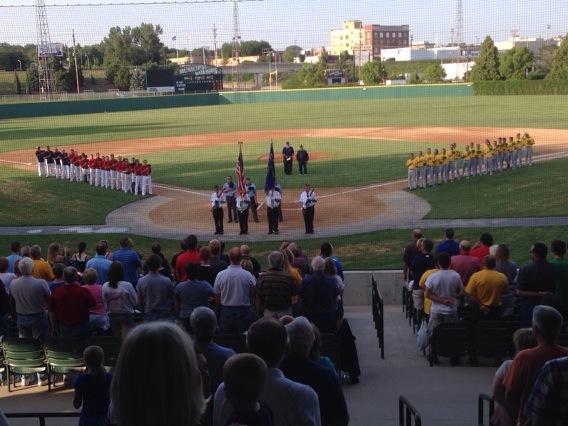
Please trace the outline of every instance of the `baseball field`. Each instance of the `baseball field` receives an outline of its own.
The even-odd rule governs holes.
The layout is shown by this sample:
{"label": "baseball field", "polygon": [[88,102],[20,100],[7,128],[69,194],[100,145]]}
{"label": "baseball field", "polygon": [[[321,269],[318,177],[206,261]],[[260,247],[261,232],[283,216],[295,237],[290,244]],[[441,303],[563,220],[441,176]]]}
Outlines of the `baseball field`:
{"label": "baseball field", "polygon": [[[281,163],[277,161],[277,178],[284,190],[284,221],[280,239],[297,238],[303,223],[297,200],[303,183],[307,181],[315,187],[319,199],[316,211],[316,237],[341,236],[336,243],[364,247],[377,237],[379,246],[384,235],[371,232],[419,223],[423,219],[441,219],[434,228],[442,228],[444,219],[522,218],[564,216],[567,211],[568,190],[565,185],[568,156],[568,106],[563,96],[506,97],[449,97],[241,104],[18,119],[0,119],[0,226],[89,225],[105,224],[124,227],[134,234],[175,238],[190,231],[205,239],[214,231],[207,198],[212,186],[223,182],[225,176],[234,173],[239,141],[243,141],[245,172],[261,190],[264,182],[268,150],[272,140],[277,153],[287,139],[297,149],[301,143],[311,153],[307,176],[283,174]],[[412,192],[405,191],[404,160],[409,152],[472,142],[477,143],[527,131],[536,139],[535,156],[538,161],[533,166]],[[153,165],[154,197],[140,201],[134,196],[80,184],[36,177],[33,151],[37,145],[72,148],[89,153],[124,155],[147,159]],[[568,227],[558,226],[554,228],[541,228],[542,238],[530,229],[507,228],[520,237],[519,246],[535,238],[547,239],[549,233],[566,234]],[[250,240],[264,240],[266,231],[265,214],[261,208],[261,224],[252,224]],[[375,253],[382,260],[358,265],[387,267],[392,264],[387,247],[383,253]],[[396,230],[387,239],[397,241],[406,239],[406,233]],[[226,228],[227,239],[239,232]],[[482,229],[470,227],[472,235]]]}

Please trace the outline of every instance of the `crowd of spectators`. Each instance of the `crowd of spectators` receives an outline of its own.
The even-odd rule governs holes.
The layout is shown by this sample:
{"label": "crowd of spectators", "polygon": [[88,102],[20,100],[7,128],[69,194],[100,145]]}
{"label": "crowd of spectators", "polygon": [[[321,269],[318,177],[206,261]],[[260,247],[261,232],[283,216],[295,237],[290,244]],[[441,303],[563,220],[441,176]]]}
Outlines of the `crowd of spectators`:
{"label": "crowd of spectators", "polygon": [[[93,258],[88,256],[85,243],[80,243],[78,252],[71,256],[57,244],[51,244],[45,261],[39,246],[23,246],[14,241],[9,257],[0,257],[0,292],[6,299],[0,318],[1,335],[14,333],[14,321],[18,336],[45,341],[52,336],[85,339],[93,335],[111,335],[124,338],[112,381],[102,368],[104,354],[99,346],[89,346],[84,353],[86,372],[76,379],[74,406],[82,409],[82,424],[103,424],[107,417],[121,425],[180,424],[176,419],[196,420],[182,424],[347,425],[349,417],[341,385],[342,379],[357,383],[360,373],[353,336],[342,311],[343,272],[330,243],[323,244],[320,252],[310,262],[296,243],[286,243],[268,255],[268,267],[264,272],[248,246],[231,247],[225,255],[223,245],[218,239],[200,247],[195,236],[191,235],[181,241],[180,251],[170,260],[165,258],[158,243],[152,244],[152,254],[143,259],[128,238],[120,239],[118,249],[111,250],[107,241],[98,241]],[[344,365],[334,365],[329,358],[321,355],[321,333],[334,333],[346,356]],[[236,354],[234,350],[214,342],[216,335],[246,335],[246,354]],[[147,382],[162,389],[159,393],[148,392]]]}

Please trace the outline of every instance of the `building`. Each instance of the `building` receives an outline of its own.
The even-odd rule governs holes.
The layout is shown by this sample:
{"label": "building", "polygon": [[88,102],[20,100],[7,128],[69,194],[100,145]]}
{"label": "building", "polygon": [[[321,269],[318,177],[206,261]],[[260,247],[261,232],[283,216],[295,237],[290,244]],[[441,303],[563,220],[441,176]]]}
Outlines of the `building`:
{"label": "building", "polygon": [[523,37],[516,35],[512,37],[510,37],[507,41],[497,42],[494,45],[498,48],[499,52],[504,52],[509,50],[515,47],[526,47],[535,55],[539,55],[541,48],[545,46],[553,45],[557,45],[558,41],[553,38],[546,39],[540,38]]}
{"label": "building", "polygon": [[451,46],[449,47],[439,47],[428,49],[421,48],[417,49],[411,48],[410,47],[394,49],[383,49],[379,58],[383,61],[393,61],[397,62],[412,61],[435,60],[453,60],[462,58],[462,51],[460,47],[456,46]]}
{"label": "building", "polygon": [[382,49],[409,47],[410,34],[409,25],[387,26],[383,25],[365,24],[358,20],[350,20],[343,23],[343,28],[330,31],[330,44],[329,53],[332,55],[339,55],[345,51],[362,61],[366,62],[373,59],[380,60]]}

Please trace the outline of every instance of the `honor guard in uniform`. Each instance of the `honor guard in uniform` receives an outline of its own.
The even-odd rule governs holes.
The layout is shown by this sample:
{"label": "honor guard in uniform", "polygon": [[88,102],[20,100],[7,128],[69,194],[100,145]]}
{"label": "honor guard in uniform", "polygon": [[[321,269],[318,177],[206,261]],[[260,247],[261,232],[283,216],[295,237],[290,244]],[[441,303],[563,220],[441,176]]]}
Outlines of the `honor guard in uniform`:
{"label": "honor guard in uniform", "polygon": [[471,146],[467,145],[465,147],[465,151],[463,155],[463,161],[462,176],[466,177],[468,180],[471,175],[471,156],[470,147]]}
{"label": "honor guard in uniform", "polygon": [[296,159],[298,162],[299,168],[299,172],[302,176],[302,174],[307,174],[307,163],[309,159],[309,155],[307,151],[304,149],[303,145],[300,145],[300,148],[296,154]]}
{"label": "honor guard in uniform", "polygon": [[245,180],[245,186],[247,194],[250,200],[250,208],[254,222],[257,223],[259,222],[257,208],[258,208],[257,195],[257,189],[255,184],[247,177]]}
{"label": "honor guard in uniform", "polygon": [[266,193],[267,216],[269,229],[267,234],[279,234],[279,219],[278,214],[281,202],[281,194],[274,188],[270,188]]}
{"label": "honor guard in uniform", "polygon": [[413,190],[416,189],[417,185],[417,176],[416,159],[414,153],[411,153],[407,160],[406,161],[406,165],[408,172],[408,186],[409,190]]}
{"label": "honor guard in uniform", "polygon": [[531,137],[528,132],[524,135],[526,142],[526,151],[525,164],[531,166],[532,166],[533,160],[533,155],[535,142],[534,138]]}
{"label": "honor guard in uniform", "polygon": [[211,193],[210,201],[211,205],[211,210],[214,222],[215,228],[215,235],[222,235],[224,231],[223,228],[223,211],[222,204],[225,202],[223,193],[219,186],[215,184],[214,188],[214,192]]}
{"label": "honor guard in uniform", "polygon": [[223,192],[227,206],[228,216],[228,223],[232,223],[234,217],[234,222],[238,221],[236,202],[235,194],[236,192],[236,184],[232,180],[232,176],[226,176],[226,182],[222,185]]}
{"label": "honor guard in uniform", "polygon": [[315,205],[317,201],[316,195],[314,189],[310,185],[306,183],[303,191],[300,196],[300,200],[299,201],[302,207],[303,216],[305,225],[305,234],[314,234],[313,220],[314,222]]}
{"label": "honor guard in uniform", "polygon": [[38,176],[40,177],[47,176],[46,170],[45,155],[45,151],[40,148],[42,147],[38,146],[35,152],[37,163]]}
{"label": "honor guard in uniform", "polygon": [[283,159],[284,171],[286,175],[291,175],[293,166],[294,150],[293,148],[288,141],[287,141],[284,146],[282,152]]}
{"label": "honor guard in uniform", "polygon": [[[278,209],[278,218],[279,222],[283,222],[282,204],[280,202]],[[283,191],[281,185],[277,182],[275,182],[275,190],[280,193],[281,200],[283,197]]]}
{"label": "honor guard in uniform", "polygon": [[239,235],[244,235],[248,234],[248,221],[249,215],[250,199],[247,193],[246,192],[238,194],[236,200],[236,206],[238,213],[238,219],[240,230]]}
{"label": "honor guard in uniform", "polygon": [[426,169],[425,164],[424,155],[422,151],[419,151],[419,152],[415,158],[415,164],[417,172],[418,185],[423,189],[427,188],[426,187]]}

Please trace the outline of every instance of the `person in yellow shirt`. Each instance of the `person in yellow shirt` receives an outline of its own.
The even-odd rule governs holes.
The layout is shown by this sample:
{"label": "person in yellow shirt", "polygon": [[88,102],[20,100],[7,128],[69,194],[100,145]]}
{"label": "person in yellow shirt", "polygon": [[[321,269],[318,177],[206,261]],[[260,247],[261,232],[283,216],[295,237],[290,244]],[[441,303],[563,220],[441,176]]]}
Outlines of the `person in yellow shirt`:
{"label": "person in yellow shirt", "polygon": [[522,138],[520,133],[517,133],[515,141],[516,155],[516,166],[521,168],[522,164],[524,149],[524,142]]}
{"label": "person in yellow shirt", "polygon": [[510,166],[513,170],[516,169],[517,165],[517,145],[513,137],[510,137],[508,142],[507,145],[509,151],[510,157]]}
{"label": "person in yellow shirt", "polygon": [[422,151],[418,151],[420,152],[415,156],[415,161],[414,159],[416,169],[417,171],[417,183],[422,189],[426,188],[426,174],[425,159],[424,155]]}
{"label": "person in yellow shirt", "polygon": [[500,319],[501,315],[502,296],[509,291],[508,279],[504,274],[495,270],[496,266],[496,260],[494,256],[486,256],[483,260],[483,269],[473,274],[470,278],[465,290],[467,296],[477,309],[474,310],[478,320],[496,320]]}
{"label": "person in yellow shirt", "polygon": [[[433,273],[438,271],[438,267],[435,267],[424,272],[419,282],[419,287],[424,290],[425,288],[425,283],[427,278]],[[432,303],[431,299],[425,297],[424,300],[423,311],[425,316],[429,316],[430,312],[430,308]]]}
{"label": "person in yellow shirt", "polygon": [[450,181],[453,183],[454,179],[460,180],[460,174],[458,168],[458,162],[462,157],[461,152],[457,150],[457,144],[453,142],[450,146],[450,151],[448,155],[448,164],[449,170],[448,172]]}
{"label": "person in yellow shirt", "polygon": [[440,178],[443,183],[448,183],[449,167],[449,157],[447,152],[445,148],[444,147],[439,155],[440,167]]}
{"label": "person in yellow shirt", "polygon": [[434,157],[432,153],[431,148],[427,148],[425,155],[424,153],[424,158],[426,170],[426,176],[425,180],[427,185],[432,186],[434,185],[433,181],[434,179],[433,175],[434,169]]}
{"label": "person in yellow shirt", "polygon": [[35,245],[30,248],[30,254],[33,264],[32,276],[36,278],[43,279],[48,282],[53,281],[55,277],[53,273],[52,267],[45,260],[41,258],[41,249],[39,246]]}
{"label": "person in yellow shirt", "polygon": [[493,147],[488,139],[486,139],[485,143],[484,152],[485,174],[489,174],[491,176],[493,175],[494,169],[494,158],[495,152],[494,154]]}
{"label": "person in yellow shirt", "polygon": [[471,156],[470,147],[471,146],[467,145],[465,147],[465,151],[462,157],[463,159],[463,163],[462,176],[467,176],[468,180],[471,175]]}
{"label": "person in yellow shirt", "polygon": [[[493,146],[493,150],[494,154],[493,161],[493,168],[494,172],[501,171],[502,163],[502,154],[501,149],[498,142],[494,139]],[[500,143],[500,139],[499,137],[499,141]]]}
{"label": "person in yellow shirt", "polygon": [[525,163],[532,167],[533,159],[533,154],[535,142],[534,138],[531,137],[528,132],[526,134],[525,132],[526,144],[526,152]]}
{"label": "person in yellow shirt", "polygon": [[439,149],[434,149],[433,156],[432,154],[433,170],[433,175],[432,182],[433,180],[433,185],[437,185],[441,183],[441,166],[442,160],[441,155],[438,150]]}
{"label": "person in yellow shirt", "polygon": [[407,160],[406,161],[406,165],[408,173],[408,186],[409,190],[413,190],[416,189],[417,185],[417,176],[416,159],[414,153],[411,153]]}

